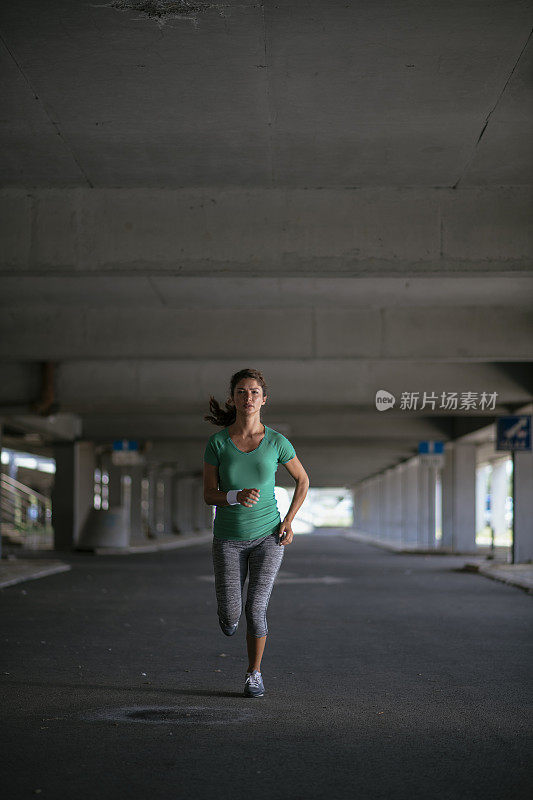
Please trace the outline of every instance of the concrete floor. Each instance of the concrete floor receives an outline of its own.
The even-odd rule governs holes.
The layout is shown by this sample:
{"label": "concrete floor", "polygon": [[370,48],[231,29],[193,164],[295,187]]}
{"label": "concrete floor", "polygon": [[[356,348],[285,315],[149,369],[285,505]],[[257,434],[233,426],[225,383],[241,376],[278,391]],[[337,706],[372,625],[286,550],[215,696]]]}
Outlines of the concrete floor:
{"label": "concrete floor", "polygon": [[334,534],[298,535],[287,551],[269,606],[269,634],[263,665],[266,695],[256,700],[241,697],[245,668],[244,615],[237,635],[227,640],[218,629],[209,545],[124,557],[71,554],[72,570],[1,590],[2,654],[2,786],[10,800],[41,794],[42,798],[265,798],[392,800],[407,798],[504,800],[531,796],[530,730],[526,701],[531,698],[531,598],[523,591],[458,569],[459,557],[393,553]]}

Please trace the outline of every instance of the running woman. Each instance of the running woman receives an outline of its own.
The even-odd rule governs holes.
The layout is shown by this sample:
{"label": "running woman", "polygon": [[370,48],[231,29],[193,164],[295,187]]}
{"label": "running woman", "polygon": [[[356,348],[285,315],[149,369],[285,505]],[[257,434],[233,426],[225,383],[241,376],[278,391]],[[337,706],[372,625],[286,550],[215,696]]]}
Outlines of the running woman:
{"label": "running woman", "polygon": [[[267,386],[261,373],[254,369],[244,369],[231,376],[230,395],[223,410],[213,396],[209,397],[211,414],[203,418],[223,428],[209,437],[204,454],[204,498],[206,503],[217,507],[214,523],[212,549],[219,623],[224,635],[231,636],[236,632],[242,609],[242,594],[247,573],[249,580],[245,609],[247,632],[248,669],[245,678],[244,696],[263,697],[264,686],[260,668],[266,641],[267,629],[266,612],[272,589],[284,555],[284,547],[293,541],[292,522],[308,491],[309,479],[290,442],[286,437],[261,422],[260,413],[267,400]],[[274,492],[276,469],[281,462],[297,483],[287,515],[281,520]]]}

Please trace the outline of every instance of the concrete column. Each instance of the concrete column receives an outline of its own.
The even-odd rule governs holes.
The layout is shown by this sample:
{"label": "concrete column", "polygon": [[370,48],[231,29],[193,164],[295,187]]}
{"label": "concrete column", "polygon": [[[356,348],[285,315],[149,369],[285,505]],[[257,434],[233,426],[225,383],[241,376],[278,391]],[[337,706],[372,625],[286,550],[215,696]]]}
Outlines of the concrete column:
{"label": "concrete column", "polygon": [[125,474],[129,475],[131,482],[129,486],[129,508],[130,530],[130,545],[140,541],[145,542],[146,538],[142,523],[142,507],[141,509],[142,491],[143,465],[130,465],[124,468]]}
{"label": "concrete column", "polygon": [[174,473],[173,480],[172,503],[172,525],[173,533],[177,534],[181,533],[180,520],[179,495],[179,482],[180,478]]}
{"label": "concrete column", "polygon": [[383,523],[382,538],[386,540],[391,540],[393,536],[393,469],[388,469],[383,474]]}
{"label": "concrete column", "polygon": [[367,495],[367,489],[366,482],[359,484],[356,488],[356,493],[354,497],[354,515],[353,530],[366,533],[367,531],[367,524],[366,522],[368,510]]}
{"label": "concrete column", "polygon": [[179,533],[188,533],[192,531],[194,526],[193,509],[193,499],[192,478],[189,476],[181,476],[176,479],[175,488],[176,493],[175,520],[175,526]]}
{"label": "concrete column", "polygon": [[164,532],[164,501],[165,483],[161,472],[158,469],[153,477],[153,484],[152,489],[154,512],[154,529],[156,536]]}
{"label": "concrete column", "polygon": [[198,479],[193,477],[191,489],[192,497],[193,531],[200,531],[203,527],[203,512],[202,505],[204,505],[202,496],[203,490]]}
{"label": "concrete column", "polygon": [[366,519],[366,532],[370,535],[374,535],[375,523],[374,484],[373,479],[370,479],[366,485],[367,516]]}
{"label": "concrete column", "polygon": [[392,471],[391,482],[391,525],[390,536],[391,540],[397,543],[401,543],[402,533],[402,469],[398,466]]}
{"label": "concrete column", "polygon": [[379,539],[385,539],[385,480],[383,474],[377,476],[376,481],[376,534]]}
{"label": "concrete column", "polygon": [[430,550],[435,549],[435,498],[436,476],[436,469],[419,461],[417,470],[418,474],[418,505],[417,528],[417,547]]}
{"label": "concrete column", "polygon": [[361,520],[362,532],[369,535],[371,534],[372,512],[371,481],[367,480],[364,482],[363,499],[361,507]]}
{"label": "concrete column", "polygon": [[203,498],[203,478],[202,483],[201,500],[203,512],[203,529],[209,531],[213,529],[214,518],[213,517],[213,507],[206,504]]}
{"label": "concrete column", "polygon": [[369,516],[368,514],[368,534],[377,538],[377,499],[376,501],[377,486],[375,478],[371,478],[368,484]]}
{"label": "concrete column", "polygon": [[514,494],[513,500],[514,516],[514,526],[513,563],[533,562],[533,452],[516,452],[514,456],[514,476],[513,480]]}
{"label": "concrete column", "polygon": [[54,530],[54,550],[71,550],[78,541],[80,532],[94,503],[94,473],[96,464],[94,443],[85,441],[55,443],[53,449],[56,469],[52,493],[52,522]]}
{"label": "concrete column", "polygon": [[212,507],[206,505],[203,496],[203,478],[192,478],[192,485],[193,507],[193,529],[197,531],[204,531],[212,528]]}
{"label": "concrete column", "polygon": [[105,454],[102,458],[102,470],[106,472],[109,476],[108,491],[108,498],[109,508],[114,507],[120,507],[122,504],[122,498],[121,494],[122,490],[121,483],[122,471],[122,467],[113,464],[111,460],[111,454]]}
{"label": "concrete column", "polygon": [[114,508],[122,506],[122,481],[123,467],[110,463],[106,466],[109,477],[109,506]]}
{"label": "concrete column", "polygon": [[363,528],[361,520],[361,515],[363,487],[360,485],[356,485],[351,488],[353,511],[353,522],[352,526],[353,530],[358,530],[362,532]]}
{"label": "concrete column", "polygon": [[172,500],[174,483],[174,471],[170,468],[165,468],[160,475],[160,485],[162,485],[162,495],[160,500],[161,504],[161,532],[166,535],[173,534],[173,525],[172,512],[173,504]]}
{"label": "concrete column", "polygon": [[416,545],[418,540],[418,468],[417,459],[411,459],[403,465],[402,476],[402,543],[409,545]]}
{"label": "concrete column", "polygon": [[491,483],[491,525],[494,532],[495,544],[500,543],[505,534],[507,527],[505,519],[505,513],[506,499],[508,495],[508,487],[507,460],[493,462],[492,466]]}
{"label": "concrete column", "polygon": [[146,475],[148,482],[148,495],[147,499],[148,505],[146,517],[149,532],[151,536],[156,536],[158,531],[157,526],[158,519],[157,500],[157,481],[158,475],[156,467],[149,465]]}
{"label": "concrete column", "polygon": [[435,531],[436,547],[440,548],[442,541],[442,487],[441,470],[436,470],[435,497]]}
{"label": "concrete column", "polygon": [[379,476],[373,478],[373,534],[376,538],[380,538],[382,510],[382,493],[381,480]]}
{"label": "concrete column", "polygon": [[[2,554],[2,516],[1,512],[2,504],[2,483],[0,479],[0,559]],[[3,432],[3,424],[0,420],[0,476],[2,472],[1,463],[2,446]]]}
{"label": "concrete column", "polygon": [[485,527],[485,515],[488,475],[491,470],[490,466],[485,464],[476,468],[476,507],[475,526],[476,534],[479,534]]}
{"label": "concrete column", "polygon": [[366,522],[366,514],[365,495],[366,487],[364,483],[360,483],[352,488],[353,504],[353,530],[362,533],[367,533]]}
{"label": "concrete column", "polygon": [[447,548],[459,553],[475,553],[475,499],[476,477],[476,447],[474,443],[451,442],[445,444],[445,463],[442,472],[442,526],[443,530],[442,547]]}

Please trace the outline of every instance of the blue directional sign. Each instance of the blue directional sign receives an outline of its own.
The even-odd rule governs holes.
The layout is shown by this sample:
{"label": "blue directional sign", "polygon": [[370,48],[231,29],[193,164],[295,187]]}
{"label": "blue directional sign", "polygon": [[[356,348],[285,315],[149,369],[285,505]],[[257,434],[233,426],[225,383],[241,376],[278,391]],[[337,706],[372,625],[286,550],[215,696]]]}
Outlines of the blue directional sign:
{"label": "blue directional sign", "polygon": [[135,451],[139,449],[138,441],[132,440],[113,440],[113,451]]}
{"label": "blue directional sign", "polygon": [[501,451],[531,451],[531,416],[527,415],[511,415],[497,418],[497,445],[496,450]]}
{"label": "blue directional sign", "polygon": [[420,441],[418,446],[418,450],[419,454],[426,454],[430,455],[435,454],[444,454],[444,442],[440,441]]}

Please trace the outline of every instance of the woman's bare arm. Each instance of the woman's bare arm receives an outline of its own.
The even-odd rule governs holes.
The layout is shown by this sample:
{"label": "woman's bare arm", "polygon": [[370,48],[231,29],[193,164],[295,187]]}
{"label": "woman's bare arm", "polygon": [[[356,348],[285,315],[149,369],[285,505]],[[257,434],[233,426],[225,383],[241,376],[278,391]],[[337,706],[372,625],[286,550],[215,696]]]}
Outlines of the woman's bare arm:
{"label": "woman's bare arm", "polygon": [[290,523],[294,518],[297,512],[303,503],[307,494],[309,487],[309,478],[299,459],[295,456],[283,465],[296,482],[296,486],[290,506],[284,519]]}

